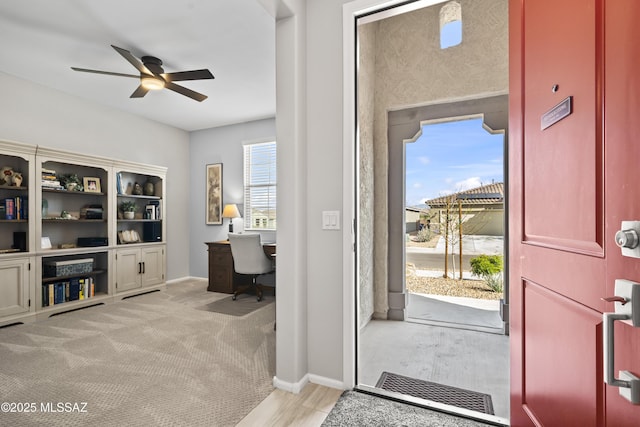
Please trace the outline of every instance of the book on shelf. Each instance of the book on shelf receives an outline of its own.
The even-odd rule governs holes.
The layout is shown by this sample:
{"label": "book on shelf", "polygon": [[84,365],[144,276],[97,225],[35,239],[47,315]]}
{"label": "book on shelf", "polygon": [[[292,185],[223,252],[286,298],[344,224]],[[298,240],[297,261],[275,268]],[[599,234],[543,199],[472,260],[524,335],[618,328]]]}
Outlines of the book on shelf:
{"label": "book on shelf", "polygon": [[69,281],[69,297],[68,301],[74,301],[79,299],[80,283],[80,279],[74,278]]}
{"label": "book on shelf", "polygon": [[64,282],[60,282],[55,284],[54,297],[54,304],[58,304],[66,302],[65,301],[65,286]]}
{"label": "book on shelf", "polygon": [[16,215],[15,210],[15,199],[11,198],[5,198],[3,202],[5,209],[5,219],[7,220],[11,220],[16,219],[15,216]]}

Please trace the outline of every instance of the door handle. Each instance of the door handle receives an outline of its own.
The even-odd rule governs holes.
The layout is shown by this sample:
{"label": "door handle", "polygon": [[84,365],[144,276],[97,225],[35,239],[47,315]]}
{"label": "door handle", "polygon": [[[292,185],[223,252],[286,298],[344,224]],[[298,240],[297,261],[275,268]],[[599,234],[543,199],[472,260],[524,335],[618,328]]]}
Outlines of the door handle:
{"label": "door handle", "polygon": [[139,265],[138,274],[142,274],[142,263],[140,262],[137,264]]}
{"label": "door handle", "polygon": [[615,321],[624,321],[631,324],[636,327],[640,327],[640,284],[635,283],[627,280],[619,279],[615,281],[615,296],[601,299],[610,302],[614,302],[616,310],[612,313],[603,313],[603,321],[604,325],[603,334],[603,341],[604,381],[606,384],[620,388],[620,395],[634,404],[640,404],[640,378],[628,371],[619,371],[619,378],[615,378],[614,359],[614,347],[615,343],[614,332],[614,325]]}
{"label": "door handle", "polygon": [[146,268],[145,262],[142,262],[142,274],[145,274]]}

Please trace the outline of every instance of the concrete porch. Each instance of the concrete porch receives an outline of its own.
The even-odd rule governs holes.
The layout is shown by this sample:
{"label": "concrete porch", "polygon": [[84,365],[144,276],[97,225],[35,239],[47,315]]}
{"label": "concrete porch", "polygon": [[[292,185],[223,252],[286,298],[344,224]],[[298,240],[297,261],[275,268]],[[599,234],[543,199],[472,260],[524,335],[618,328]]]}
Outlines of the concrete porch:
{"label": "concrete porch", "polygon": [[[361,330],[359,357],[359,383],[373,387],[384,371],[484,393],[491,394],[496,416],[509,419],[509,337],[501,333],[502,323],[496,310],[479,307],[483,302],[472,304],[468,301],[446,299],[446,297],[424,296],[410,294],[409,309],[410,320],[403,321],[372,320]],[[411,319],[412,315],[419,318]]]}

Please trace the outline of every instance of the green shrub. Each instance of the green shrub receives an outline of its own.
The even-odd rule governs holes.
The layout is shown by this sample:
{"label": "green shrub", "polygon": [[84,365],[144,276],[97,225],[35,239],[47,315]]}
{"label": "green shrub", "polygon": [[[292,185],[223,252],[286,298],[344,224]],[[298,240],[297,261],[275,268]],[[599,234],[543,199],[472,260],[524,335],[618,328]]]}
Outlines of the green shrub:
{"label": "green shrub", "polygon": [[481,255],[471,259],[470,262],[473,275],[483,278],[491,289],[495,292],[503,292],[503,279],[502,275],[503,265],[503,257],[500,255]]}
{"label": "green shrub", "polygon": [[472,273],[475,275],[483,278],[489,275],[493,275],[502,272],[503,268],[503,261],[501,255],[481,255],[471,259],[470,261]]}

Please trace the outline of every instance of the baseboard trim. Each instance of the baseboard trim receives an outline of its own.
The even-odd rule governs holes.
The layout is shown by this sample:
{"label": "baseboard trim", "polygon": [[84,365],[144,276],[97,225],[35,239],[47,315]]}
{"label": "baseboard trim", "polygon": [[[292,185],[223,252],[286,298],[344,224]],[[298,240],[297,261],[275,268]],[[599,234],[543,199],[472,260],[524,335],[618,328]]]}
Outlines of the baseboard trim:
{"label": "baseboard trim", "polygon": [[327,387],[341,390],[345,390],[349,388],[345,384],[345,383],[334,379],[321,376],[313,374],[308,374],[309,382],[323,386]]}
{"label": "baseboard trim", "polygon": [[192,280],[204,281],[208,281],[208,278],[191,276],[186,276],[180,278],[168,280],[167,279],[166,284],[173,284],[185,281]]}
{"label": "baseboard trim", "polygon": [[302,379],[294,383],[283,381],[274,376],[273,381],[274,387],[282,390],[296,394],[300,393],[308,383],[317,384],[323,386],[340,390],[348,389],[343,382],[329,378],[313,374],[306,374]]}
{"label": "baseboard trim", "polygon": [[273,385],[274,387],[291,393],[298,394],[306,385],[309,381],[309,376],[307,373],[302,379],[294,383],[281,380],[274,376],[273,379]]}

